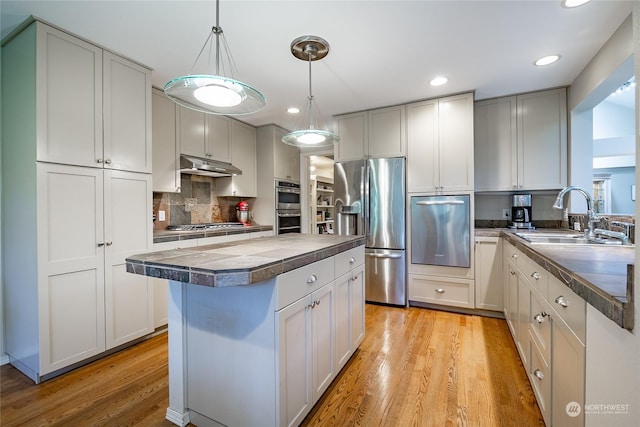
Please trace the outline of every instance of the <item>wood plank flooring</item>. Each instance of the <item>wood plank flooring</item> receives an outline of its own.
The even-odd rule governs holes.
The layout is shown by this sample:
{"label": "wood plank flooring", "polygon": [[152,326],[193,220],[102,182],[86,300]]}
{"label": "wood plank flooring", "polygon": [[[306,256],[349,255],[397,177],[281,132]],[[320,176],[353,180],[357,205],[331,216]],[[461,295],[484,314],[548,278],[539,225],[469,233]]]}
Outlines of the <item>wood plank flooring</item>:
{"label": "wood plank flooring", "polygon": [[[405,309],[366,305],[366,338],[350,361],[301,425],[310,426],[544,426],[543,421],[504,320],[414,308]],[[0,423],[4,426],[173,426],[164,417],[168,405],[167,352],[166,333],[61,376],[37,385],[8,364],[0,368]]]}

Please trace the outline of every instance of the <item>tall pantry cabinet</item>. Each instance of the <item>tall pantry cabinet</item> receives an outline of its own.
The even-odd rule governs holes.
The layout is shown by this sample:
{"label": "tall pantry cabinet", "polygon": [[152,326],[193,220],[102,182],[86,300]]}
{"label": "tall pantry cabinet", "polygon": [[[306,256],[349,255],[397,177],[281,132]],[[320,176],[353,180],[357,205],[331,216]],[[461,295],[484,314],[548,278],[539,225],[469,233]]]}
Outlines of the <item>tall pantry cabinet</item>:
{"label": "tall pantry cabinet", "polygon": [[5,349],[12,364],[36,382],[62,372],[81,362],[153,331],[153,291],[146,279],[126,272],[124,259],[131,254],[147,251],[152,244],[151,135],[150,129],[151,97],[150,70],[41,22],[33,21],[19,33],[6,41],[2,48],[2,162],[3,254],[5,313]]}

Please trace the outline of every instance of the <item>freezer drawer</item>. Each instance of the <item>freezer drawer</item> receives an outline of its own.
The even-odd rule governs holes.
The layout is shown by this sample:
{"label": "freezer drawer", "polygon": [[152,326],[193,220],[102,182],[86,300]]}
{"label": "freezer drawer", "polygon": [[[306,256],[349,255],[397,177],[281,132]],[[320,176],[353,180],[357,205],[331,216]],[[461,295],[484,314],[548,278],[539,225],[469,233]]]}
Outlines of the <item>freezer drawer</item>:
{"label": "freezer drawer", "polygon": [[411,198],[411,264],[421,264],[470,268],[470,198],[467,194],[458,196],[415,196]]}
{"label": "freezer drawer", "polygon": [[373,249],[366,248],[365,253],[365,301],[372,302],[395,305],[406,305],[406,254],[405,250],[395,250]]}

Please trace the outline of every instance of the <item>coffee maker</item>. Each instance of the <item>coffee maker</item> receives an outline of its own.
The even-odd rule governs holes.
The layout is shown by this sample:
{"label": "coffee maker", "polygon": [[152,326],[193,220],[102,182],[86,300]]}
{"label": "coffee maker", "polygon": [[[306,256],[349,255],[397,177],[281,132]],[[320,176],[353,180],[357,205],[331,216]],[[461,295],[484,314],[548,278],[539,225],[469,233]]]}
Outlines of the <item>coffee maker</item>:
{"label": "coffee maker", "polygon": [[511,213],[512,223],[511,228],[531,228],[531,194],[517,194],[512,196],[512,202]]}

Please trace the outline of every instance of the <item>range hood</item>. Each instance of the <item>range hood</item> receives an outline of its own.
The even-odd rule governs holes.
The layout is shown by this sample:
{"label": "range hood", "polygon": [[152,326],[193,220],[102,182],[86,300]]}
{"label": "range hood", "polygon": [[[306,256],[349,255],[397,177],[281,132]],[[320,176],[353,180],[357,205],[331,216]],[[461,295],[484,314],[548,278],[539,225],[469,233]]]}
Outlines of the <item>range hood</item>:
{"label": "range hood", "polygon": [[211,159],[207,159],[189,155],[180,155],[180,173],[199,175],[214,177],[227,177],[231,176],[242,175],[242,171],[236,167],[229,163],[224,162]]}

